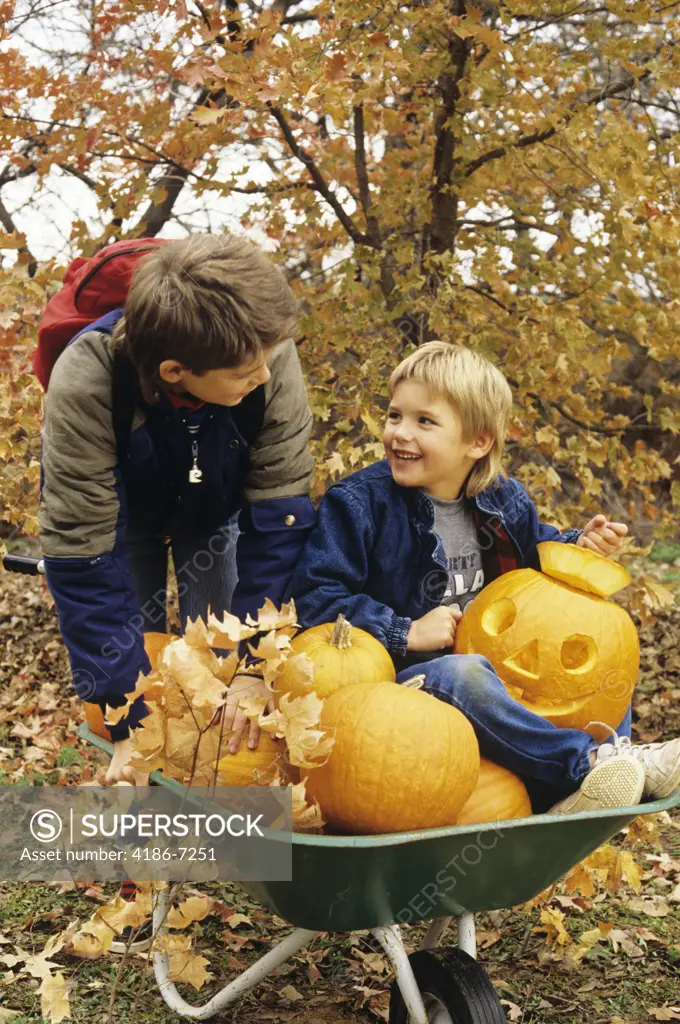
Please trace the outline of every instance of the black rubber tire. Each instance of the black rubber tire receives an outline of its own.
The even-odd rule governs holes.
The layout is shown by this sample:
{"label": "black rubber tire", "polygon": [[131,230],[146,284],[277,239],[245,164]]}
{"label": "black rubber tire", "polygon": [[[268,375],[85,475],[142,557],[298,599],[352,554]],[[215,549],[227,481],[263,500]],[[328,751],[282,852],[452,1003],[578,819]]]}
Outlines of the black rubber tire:
{"label": "black rubber tire", "polygon": [[[455,1024],[507,1024],[507,1020],[495,989],[483,968],[468,954],[455,947],[445,947],[415,952],[408,957],[417,983],[422,994],[428,993],[436,997],[446,1008]],[[391,986],[389,1013],[389,1024],[407,1024],[409,1017],[396,981]]]}

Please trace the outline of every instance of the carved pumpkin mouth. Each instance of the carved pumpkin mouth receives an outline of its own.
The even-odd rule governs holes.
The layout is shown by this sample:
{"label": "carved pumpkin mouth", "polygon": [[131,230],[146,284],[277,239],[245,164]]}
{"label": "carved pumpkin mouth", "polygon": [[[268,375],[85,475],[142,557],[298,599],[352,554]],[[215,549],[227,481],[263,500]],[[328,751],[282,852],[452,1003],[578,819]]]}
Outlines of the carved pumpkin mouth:
{"label": "carved pumpkin mouth", "polygon": [[524,697],[524,691],[506,684],[507,688],[511,695],[526,708],[539,716],[551,718],[570,715],[580,711],[593,696],[596,691],[592,691],[576,699],[562,702],[533,701]]}

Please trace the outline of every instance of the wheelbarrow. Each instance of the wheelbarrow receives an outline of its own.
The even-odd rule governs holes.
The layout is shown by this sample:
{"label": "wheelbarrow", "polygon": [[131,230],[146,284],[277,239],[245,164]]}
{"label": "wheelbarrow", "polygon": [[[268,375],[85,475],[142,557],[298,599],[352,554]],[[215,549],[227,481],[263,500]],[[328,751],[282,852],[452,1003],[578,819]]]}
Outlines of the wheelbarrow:
{"label": "wheelbarrow", "polygon": [[[295,928],[288,936],[200,1007],[188,1003],[169,979],[168,953],[153,951],[154,973],[163,999],[171,1009],[187,1019],[208,1020],[235,1001],[321,933],[368,930],[389,960],[395,976],[390,995],[389,1024],[502,1024],[507,1020],[495,989],[483,968],[476,962],[475,913],[513,907],[535,897],[639,815],[655,813],[680,806],[680,786],[668,798],[640,805],[568,815],[542,815],[472,826],[456,826],[385,835],[349,836],[293,834],[292,881],[240,882],[246,892]],[[407,955],[399,926],[430,921],[419,951]],[[45,572],[41,560],[9,555],[4,561],[5,569],[33,574]],[[169,907],[167,890],[156,893],[153,912],[154,933],[162,932]],[[111,755],[114,747],[83,724],[78,729],[79,737]],[[185,793],[186,787],[153,771],[149,782]],[[457,924],[457,946],[442,946],[441,942],[454,917]],[[271,842],[287,841],[272,831]]]}
{"label": "wheelbarrow", "polygon": [[[187,1019],[208,1020],[242,996],[321,933],[368,930],[384,952],[394,971],[389,1013],[390,1024],[501,1024],[507,1020],[498,996],[484,969],[476,962],[475,913],[512,907],[532,899],[640,814],[655,813],[680,806],[680,786],[669,798],[636,806],[569,815],[536,815],[528,818],[470,826],[457,826],[386,835],[352,836],[292,834],[292,881],[239,882],[245,892],[295,928],[288,936],[200,1007],[188,1003],[169,979],[168,953],[153,951],[154,973],[163,999],[171,1009]],[[399,925],[431,921],[419,950],[407,956]],[[162,932],[169,907],[167,890],[155,895],[153,917],[154,933]],[[113,745],[82,724],[77,730],[80,738],[111,754]],[[149,782],[185,792],[187,788],[153,771]],[[440,945],[453,918],[457,921],[457,946]],[[271,842],[285,842],[272,831]]]}

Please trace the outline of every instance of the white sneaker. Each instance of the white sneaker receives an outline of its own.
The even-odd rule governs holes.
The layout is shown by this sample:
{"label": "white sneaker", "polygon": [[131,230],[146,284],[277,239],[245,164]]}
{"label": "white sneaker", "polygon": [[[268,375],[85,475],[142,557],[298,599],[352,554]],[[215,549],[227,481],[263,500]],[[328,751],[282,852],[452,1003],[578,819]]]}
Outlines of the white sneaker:
{"label": "white sneaker", "polygon": [[641,763],[629,754],[617,756],[611,756],[597,763],[583,780],[579,789],[553,806],[547,813],[551,815],[558,814],[567,814],[637,805],[641,800],[645,783],[645,771]]}
{"label": "white sneaker", "polygon": [[[680,784],[680,738],[668,741],[634,745],[628,736],[619,737],[614,730],[610,729],[614,739],[613,743],[604,743],[597,748],[596,763],[606,763],[613,758],[621,755],[636,759],[644,767],[645,775],[644,796],[653,799],[662,799],[670,795]],[[605,723],[591,723],[603,725]]]}

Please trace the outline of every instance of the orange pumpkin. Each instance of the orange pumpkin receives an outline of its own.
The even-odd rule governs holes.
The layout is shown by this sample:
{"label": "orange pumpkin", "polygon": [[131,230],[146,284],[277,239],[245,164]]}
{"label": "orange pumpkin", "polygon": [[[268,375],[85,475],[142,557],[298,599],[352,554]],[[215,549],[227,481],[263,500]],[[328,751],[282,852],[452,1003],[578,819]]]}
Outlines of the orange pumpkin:
{"label": "orange pumpkin", "polygon": [[266,732],[261,732],[257,747],[254,751],[247,746],[247,737],[243,739],[238,752],[232,755],[227,753],[219,760],[217,783],[224,786],[269,785],[278,771],[284,781],[295,774],[291,769],[286,756],[286,746],[283,740],[274,738]]}
{"label": "orange pumpkin", "polygon": [[[506,573],[484,588],[467,608],[456,632],[455,653],[479,653],[489,660],[511,695],[525,706],[558,726],[582,729],[596,719],[614,728],[619,725],[629,704],[639,668],[639,640],[633,621],[623,608],[594,593],[594,589],[610,593],[631,578],[618,565],[613,572],[608,559],[587,550],[553,541],[537,545],[544,573],[525,568]],[[591,729],[596,739],[605,739],[605,730]]]}
{"label": "orange pumpkin", "polygon": [[[346,684],[396,681],[394,664],[386,648],[376,639],[364,630],[353,626],[340,614],[335,622],[312,627],[297,635],[291,642],[291,653],[281,666],[275,682],[277,696],[287,693],[292,699],[314,691],[322,700]],[[295,667],[291,657],[304,653],[314,664],[314,681],[308,681]]]}
{"label": "orange pumpkin", "polygon": [[326,763],[305,772],[307,796],[319,803],[325,821],[336,830],[354,833],[393,833],[453,824],[476,785],[479,772],[479,753],[477,739],[469,722],[458,710],[428,694],[405,686],[365,683],[344,686],[325,700],[319,724],[334,736],[334,746]]}
{"label": "orange pumpkin", "polygon": [[257,748],[252,750],[247,747],[247,737],[242,739],[238,752],[232,755],[227,752],[229,733],[221,731],[219,723],[203,731],[200,736],[192,717],[190,712],[181,718],[167,718],[166,725],[165,763],[162,770],[164,775],[186,784],[191,776],[191,784],[197,786],[210,786],[214,784],[224,786],[269,785],[278,771],[284,779],[288,776],[285,743],[261,731]]}
{"label": "orange pumpkin", "polygon": [[[145,649],[151,663],[152,671],[156,666],[160,655],[163,649],[173,638],[173,634],[153,632],[148,632],[143,635]],[[111,735],[105,724],[103,712],[97,704],[86,702],[85,707],[86,721],[92,733],[111,742]],[[148,699],[157,699],[161,694],[161,688],[153,685],[147,692]]]}
{"label": "orange pumpkin", "polygon": [[463,807],[456,820],[456,825],[465,825],[527,817],[532,814],[531,802],[524,783],[510,771],[482,757],[480,764],[480,771],[477,786]]}

